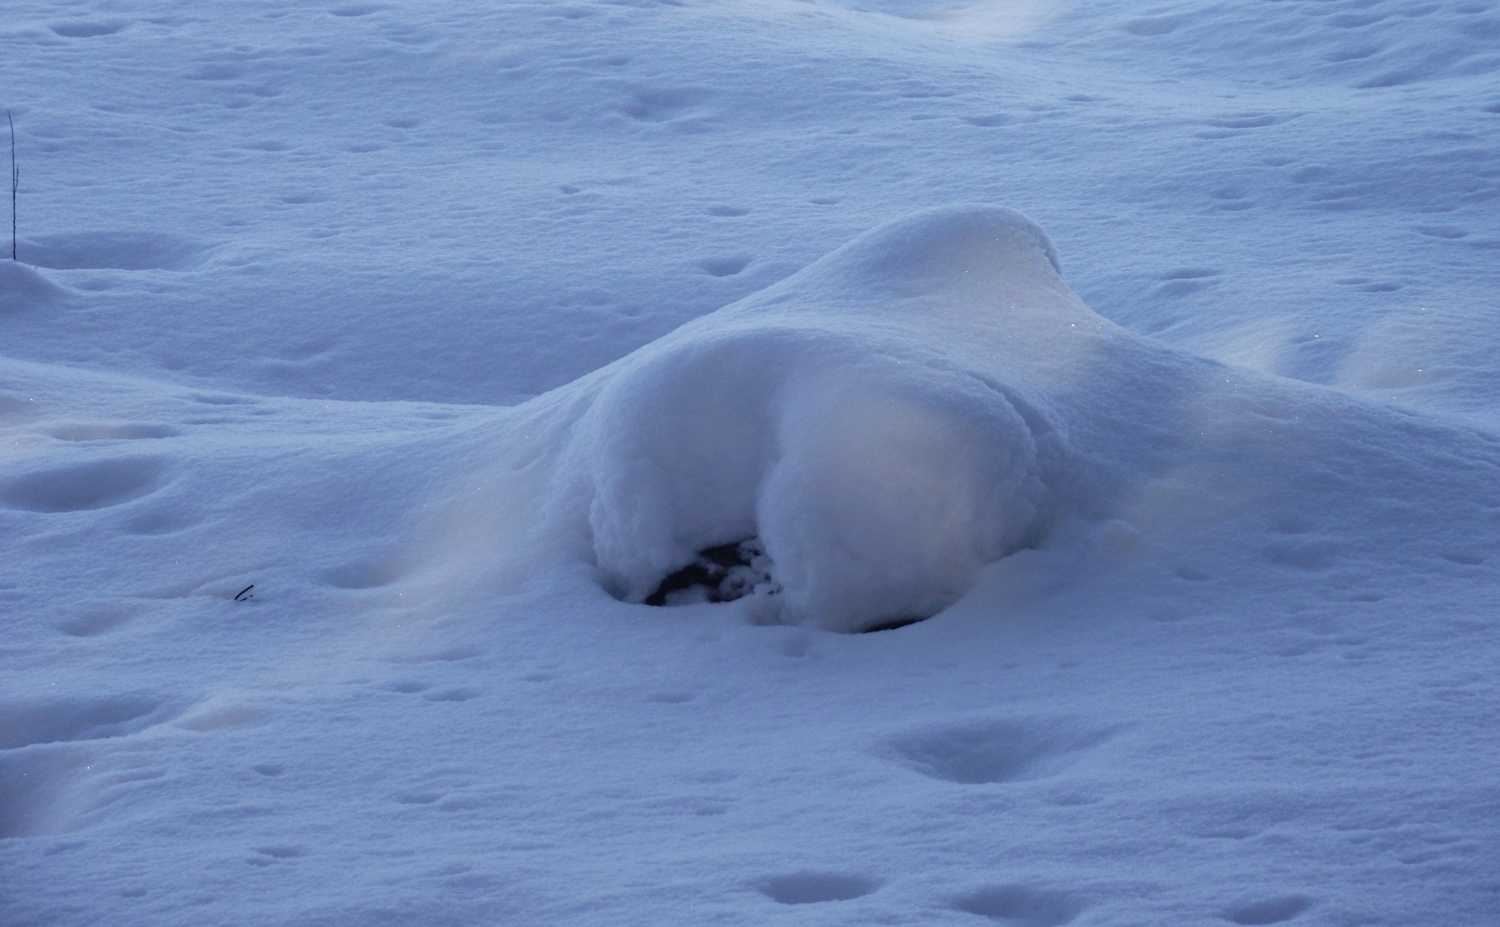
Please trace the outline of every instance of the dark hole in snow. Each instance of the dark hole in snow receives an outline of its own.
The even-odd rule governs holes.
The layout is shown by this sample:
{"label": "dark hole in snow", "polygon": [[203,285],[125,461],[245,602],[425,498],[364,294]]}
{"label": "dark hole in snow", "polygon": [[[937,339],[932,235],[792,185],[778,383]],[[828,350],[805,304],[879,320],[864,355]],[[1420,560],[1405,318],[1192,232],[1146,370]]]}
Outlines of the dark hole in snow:
{"label": "dark hole in snow", "polygon": [[[760,539],[753,537],[700,550],[692,562],[666,576],[643,602],[651,607],[730,602],[753,594],[776,595],[782,590],[772,574],[772,564]],[[895,630],[926,620],[926,616],[900,616],[882,620],[860,629],[855,633],[869,633]]]}
{"label": "dark hole in snow", "polygon": [[906,616],[886,620],[862,629],[857,633],[871,633],[894,630],[902,628],[927,620],[925,617],[913,616]]}
{"label": "dark hole in snow", "polygon": [[773,583],[769,572],[770,562],[758,537],[750,538],[701,550],[694,561],[667,576],[645,600],[645,604],[655,606],[680,605],[708,602],[729,602],[750,594],[760,585]]}

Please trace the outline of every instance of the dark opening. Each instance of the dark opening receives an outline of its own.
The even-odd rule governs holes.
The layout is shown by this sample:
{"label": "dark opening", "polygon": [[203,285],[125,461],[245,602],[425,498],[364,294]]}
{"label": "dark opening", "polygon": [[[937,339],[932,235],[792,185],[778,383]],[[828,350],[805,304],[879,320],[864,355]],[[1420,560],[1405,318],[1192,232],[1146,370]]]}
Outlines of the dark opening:
{"label": "dark opening", "polygon": [[863,629],[857,633],[872,633],[899,629],[927,620],[923,617],[905,616],[884,621]]}
{"label": "dark opening", "polygon": [[694,561],[667,576],[645,600],[645,604],[655,606],[690,604],[697,602],[729,602],[750,594],[758,586],[771,583],[770,562],[759,539],[753,537],[701,550]]}
{"label": "dark opening", "polygon": [[[698,552],[693,561],[666,576],[643,602],[651,607],[730,602],[757,593],[776,596],[781,590],[771,573],[773,565],[758,537],[753,536],[742,540],[706,548]],[[880,620],[856,633],[871,633],[895,630],[926,620],[925,616],[906,615]]]}

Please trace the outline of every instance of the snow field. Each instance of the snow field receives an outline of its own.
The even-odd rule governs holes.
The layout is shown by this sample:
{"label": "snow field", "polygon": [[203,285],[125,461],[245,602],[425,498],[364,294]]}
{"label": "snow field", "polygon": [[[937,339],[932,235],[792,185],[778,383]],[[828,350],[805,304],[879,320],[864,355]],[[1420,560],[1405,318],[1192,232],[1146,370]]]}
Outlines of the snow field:
{"label": "snow field", "polygon": [[[1496,920],[1495,594],[1500,543],[1496,265],[1497,6],[1487,0],[1345,0],[1147,5],[1018,2],[344,3],[21,0],[0,19],[0,67],[22,154],[21,263],[0,265],[0,924],[544,924],[1477,925]],[[656,608],[640,604],[702,551],[757,538],[747,597]]]}

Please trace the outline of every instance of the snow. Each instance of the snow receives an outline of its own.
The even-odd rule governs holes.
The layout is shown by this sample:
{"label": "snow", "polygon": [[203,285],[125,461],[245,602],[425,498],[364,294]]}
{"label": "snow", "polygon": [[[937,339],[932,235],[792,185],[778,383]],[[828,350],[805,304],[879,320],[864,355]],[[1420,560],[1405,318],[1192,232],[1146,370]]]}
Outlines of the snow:
{"label": "snow", "polygon": [[[982,568],[1035,536],[1043,488],[1038,446],[1054,428],[1037,415],[1029,426],[991,371],[966,355],[960,338],[1003,344],[1010,331],[1038,327],[1029,316],[1050,315],[1071,297],[1056,274],[1055,252],[1042,231],[1019,214],[1004,209],[960,208],[928,212],[874,231],[766,291],[699,319],[602,371],[599,392],[573,438],[583,463],[563,462],[562,470],[584,469],[590,476],[589,520],[597,563],[609,584],[638,602],[699,550],[756,536],[762,541],[787,619],[833,630],[853,630],[908,617],[927,618],[962,596]],[[1004,374],[1009,359],[1002,348],[987,360]]]}
{"label": "snow", "polygon": [[0,21],[0,85],[18,128],[20,257],[0,272],[0,924],[1186,924],[1491,925],[1500,909],[1496,585],[1500,551],[1500,217],[1500,7],[1485,0],[1102,3],[1085,0],[318,3],[17,0]]}

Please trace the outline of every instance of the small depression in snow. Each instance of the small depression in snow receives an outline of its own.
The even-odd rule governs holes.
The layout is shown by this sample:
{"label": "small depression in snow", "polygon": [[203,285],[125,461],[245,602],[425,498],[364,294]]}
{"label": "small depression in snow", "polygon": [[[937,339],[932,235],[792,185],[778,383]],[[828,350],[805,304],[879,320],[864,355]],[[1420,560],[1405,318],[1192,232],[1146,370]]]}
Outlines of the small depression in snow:
{"label": "small depression in snow", "polygon": [[871,893],[879,887],[879,881],[860,875],[814,872],[801,872],[766,879],[760,886],[761,892],[780,904],[795,905],[851,900]]}
{"label": "small depression in snow", "polygon": [[1035,720],[993,720],[925,730],[899,736],[887,742],[889,753],[901,764],[931,778],[963,784],[987,784],[1039,779],[1057,774],[1081,759],[1083,751],[1100,743],[1111,734],[1107,729],[1082,727],[1071,722]]}
{"label": "small depression in snow", "polygon": [[154,458],[116,458],[79,463],[25,474],[0,485],[0,502],[10,507],[38,512],[57,513],[104,508],[120,504],[151,493],[159,486],[166,467],[162,461]]}
{"label": "small depression in snow", "polygon": [[959,910],[985,917],[1009,927],[1058,927],[1073,920],[1081,909],[1071,896],[1064,892],[1037,890],[1022,886],[1003,886],[979,890],[957,901],[954,906]]}
{"label": "small depression in snow", "polygon": [[68,38],[91,38],[116,34],[127,28],[131,23],[125,20],[111,19],[109,20],[76,20],[53,23],[48,26],[56,35]]}

